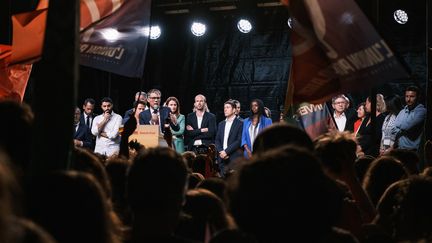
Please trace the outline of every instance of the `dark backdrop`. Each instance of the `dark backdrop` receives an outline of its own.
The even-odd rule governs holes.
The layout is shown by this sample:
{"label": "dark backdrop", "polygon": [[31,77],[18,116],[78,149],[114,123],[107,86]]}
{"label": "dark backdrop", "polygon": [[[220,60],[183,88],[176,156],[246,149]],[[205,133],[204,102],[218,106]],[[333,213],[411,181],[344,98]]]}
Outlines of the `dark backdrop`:
{"label": "dark backdrop", "polygon": [[[110,96],[115,102],[115,110],[121,114],[132,106],[135,91],[157,88],[162,91],[164,100],[169,96],[176,96],[180,99],[182,112],[186,114],[191,111],[195,94],[202,93],[207,97],[211,111],[218,115],[218,120],[222,119],[223,102],[230,98],[238,99],[242,104],[242,111],[248,111],[250,99],[261,98],[266,106],[272,110],[273,119],[277,119],[284,97],[291,59],[289,43],[289,29],[286,24],[288,13],[285,8],[262,8],[253,15],[255,21],[254,30],[248,34],[243,34],[237,31],[235,24],[240,14],[234,11],[215,12],[207,13],[208,31],[204,37],[198,38],[191,35],[189,28],[191,18],[191,14],[175,15],[165,15],[159,18],[163,35],[157,40],[150,40],[143,79],[128,78],[86,67],[80,67],[80,79],[77,103],[80,107],[84,98],[93,97],[98,102],[103,96]],[[426,90],[426,0],[409,1],[401,0],[392,0],[370,1],[360,0],[360,6],[375,24],[379,32],[400,58],[411,74],[410,79],[394,80],[376,89],[387,97],[397,94],[402,96],[405,86],[414,83]],[[404,25],[397,24],[393,18],[393,12],[397,9],[404,9],[409,15],[409,22]],[[369,91],[351,93],[354,106],[365,99]],[[25,99],[31,103],[32,95],[32,78],[30,80]]]}

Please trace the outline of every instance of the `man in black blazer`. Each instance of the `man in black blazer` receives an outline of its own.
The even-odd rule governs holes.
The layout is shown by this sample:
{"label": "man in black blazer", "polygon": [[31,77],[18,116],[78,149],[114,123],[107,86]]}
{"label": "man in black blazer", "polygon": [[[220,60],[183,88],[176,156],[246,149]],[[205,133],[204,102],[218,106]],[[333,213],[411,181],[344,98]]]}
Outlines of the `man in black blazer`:
{"label": "man in black blazer", "polygon": [[79,123],[82,125],[86,125],[90,131],[91,140],[91,150],[94,150],[96,141],[96,137],[91,133],[92,124],[94,119],[97,115],[94,111],[95,107],[95,100],[92,98],[88,98],[84,100],[83,107],[82,106],[83,111],[80,116]]}
{"label": "man in black blazer", "polygon": [[165,128],[165,124],[169,123],[169,124],[174,131],[178,131],[180,128],[176,122],[175,115],[171,114],[169,107],[160,107],[161,96],[161,92],[156,89],[151,89],[148,93],[148,99],[149,109],[146,110],[140,113],[139,118],[139,125],[160,125],[160,132],[164,134]]}
{"label": "man in black blazer", "polygon": [[87,127],[91,130],[93,119],[98,115],[94,113],[95,105],[95,100],[91,98],[86,98],[83,104],[83,111],[80,117],[80,123],[89,126]]}
{"label": "man in black blazer", "polygon": [[186,141],[188,141],[188,151],[194,151],[200,145],[207,145],[214,144],[215,135],[216,131],[216,119],[215,115],[209,112],[207,105],[205,96],[200,94],[195,97],[194,112],[188,114],[186,120],[186,132],[185,130]]}
{"label": "man in black blazer", "polygon": [[218,154],[218,159],[220,172],[223,177],[231,170],[235,170],[237,166],[235,163],[237,158],[243,157],[243,152],[240,147],[241,143],[242,134],[243,126],[243,122],[236,117],[236,104],[234,100],[229,100],[224,103],[224,114],[226,119],[220,122],[218,126],[215,142],[216,147]]}
{"label": "man in black blazer", "polygon": [[75,108],[74,121],[74,134],[73,138],[75,148],[76,147],[80,147],[87,148],[93,150],[94,144],[93,145],[92,135],[90,130],[87,126],[86,124],[80,122],[81,113],[80,109],[77,107]]}
{"label": "man in black blazer", "polygon": [[138,102],[139,101],[144,103],[145,109],[146,110],[148,109],[147,104],[147,95],[146,93],[142,91],[138,91],[135,95],[135,99],[132,108],[126,111],[123,117],[122,124],[125,124],[129,118],[134,116],[135,112],[135,108]]}

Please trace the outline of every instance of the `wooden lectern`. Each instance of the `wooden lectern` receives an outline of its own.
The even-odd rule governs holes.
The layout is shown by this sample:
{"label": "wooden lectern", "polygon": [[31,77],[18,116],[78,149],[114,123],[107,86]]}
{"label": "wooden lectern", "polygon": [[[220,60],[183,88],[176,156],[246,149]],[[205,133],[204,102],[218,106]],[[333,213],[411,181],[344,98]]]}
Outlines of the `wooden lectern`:
{"label": "wooden lectern", "polygon": [[138,125],[136,129],[133,134],[129,136],[129,141],[133,140],[137,140],[141,145],[145,146],[145,148],[149,148],[161,146],[164,147],[168,147],[168,145],[160,132],[160,130],[159,125]]}

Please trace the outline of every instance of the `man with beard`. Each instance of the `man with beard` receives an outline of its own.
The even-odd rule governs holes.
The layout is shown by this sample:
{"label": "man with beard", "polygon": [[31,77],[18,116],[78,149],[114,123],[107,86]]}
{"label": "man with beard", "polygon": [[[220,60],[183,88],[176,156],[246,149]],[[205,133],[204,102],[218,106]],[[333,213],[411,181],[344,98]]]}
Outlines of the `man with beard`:
{"label": "man with beard", "polygon": [[196,152],[196,149],[201,145],[205,145],[207,146],[215,142],[216,126],[216,119],[215,115],[209,112],[207,105],[205,95],[200,94],[195,97],[194,107],[193,112],[187,115],[186,124],[186,132],[185,134],[188,141],[188,150]]}
{"label": "man with beard", "polygon": [[406,106],[400,111],[395,120],[394,125],[393,131],[396,135],[398,148],[412,150],[417,151],[419,147],[423,131],[423,125],[426,115],[426,108],[421,104],[419,104],[419,89],[414,86],[409,86],[405,92],[405,98]]}
{"label": "man with beard", "polygon": [[111,98],[106,97],[101,100],[101,106],[103,113],[95,117],[93,123],[91,131],[94,136],[96,136],[96,144],[94,152],[108,157],[113,155],[118,154],[120,147],[120,142],[119,129],[122,122],[122,117],[114,112],[113,111],[113,103]]}

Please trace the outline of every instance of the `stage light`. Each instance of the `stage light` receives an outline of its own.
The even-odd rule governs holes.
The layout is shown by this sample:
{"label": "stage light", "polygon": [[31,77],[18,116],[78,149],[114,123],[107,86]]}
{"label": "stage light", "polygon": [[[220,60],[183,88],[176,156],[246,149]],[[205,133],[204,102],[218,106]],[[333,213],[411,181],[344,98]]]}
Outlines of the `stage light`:
{"label": "stage light", "polygon": [[103,38],[110,42],[114,42],[120,38],[120,34],[116,29],[110,28],[105,29],[101,30],[101,35],[102,33]]}
{"label": "stage light", "polygon": [[252,29],[252,25],[250,21],[246,19],[240,19],[237,24],[237,27],[240,32],[245,33],[249,33]]}
{"label": "stage light", "polygon": [[158,39],[161,35],[161,27],[160,29],[159,25],[154,25],[149,28],[148,26],[142,27],[139,31],[143,36],[150,37],[150,39],[154,40]]}
{"label": "stage light", "polygon": [[161,28],[157,25],[153,26],[151,26],[150,31],[150,39],[156,40],[157,39],[161,36]]}
{"label": "stage light", "polygon": [[397,23],[402,24],[406,24],[408,21],[408,14],[403,10],[399,10],[401,9],[394,11],[394,18]]}
{"label": "stage light", "polygon": [[206,31],[206,25],[202,23],[198,22],[193,22],[191,26],[191,30],[192,34],[193,34],[198,37],[204,35]]}
{"label": "stage light", "polygon": [[287,21],[287,23],[288,27],[292,29],[292,23],[293,25],[292,20],[292,19],[290,16]]}

